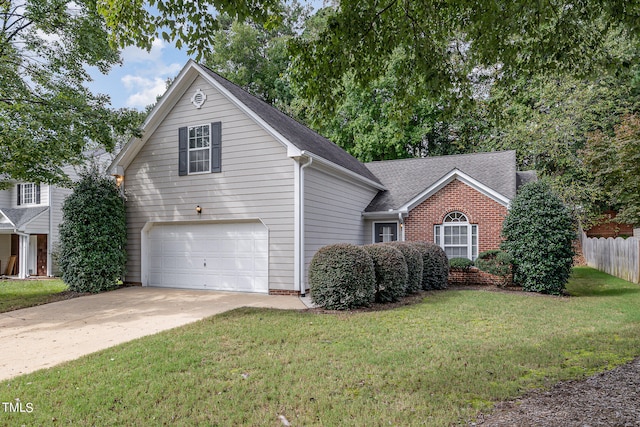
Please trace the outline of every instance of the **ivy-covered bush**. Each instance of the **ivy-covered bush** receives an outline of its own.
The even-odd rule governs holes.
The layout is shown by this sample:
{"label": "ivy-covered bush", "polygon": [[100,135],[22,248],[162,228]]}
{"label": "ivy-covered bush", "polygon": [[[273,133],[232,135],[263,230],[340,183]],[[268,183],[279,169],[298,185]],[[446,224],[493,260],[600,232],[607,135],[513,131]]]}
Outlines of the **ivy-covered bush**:
{"label": "ivy-covered bush", "polygon": [[437,289],[446,289],[448,285],[449,261],[443,249],[434,243],[428,242],[410,242],[414,247],[420,251],[423,259],[423,276],[421,282],[422,289],[426,290]]}
{"label": "ivy-covered bush", "polygon": [[125,247],[127,238],[125,208],[124,200],[114,181],[97,173],[86,172],[74,187],[74,191],[65,201],[62,209],[63,219],[59,227],[60,233],[60,243],[57,257],[62,278],[72,291],[96,293],[114,288],[125,275],[126,252]]}
{"label": "ivy-covered bush", "polygon": [[407,264],[401,252],[397,248],[387,245],[379,244],[363,246],[372,258],[374,264],[376,285],[375,301],[383,303],[398,301],[402,297],[406,295],[406,291],[408,276],[408,271]]}
{"label": "ivy-covered bush", "polygon": [[335,244],[326,246],[317,251],[310,264],[308,276],[312,301],[318,306],[333,310],[345,310],[369,305],[374,301],[376,288],[374,263],[369,254],[364,248],[350,244]]}
{"label": "ivy-covered bush", "polygon": [[502,234],[504,238],[501,248],[513,257],[514,273],[514,282],[521,285],[524,290],[552,294],[560,294],[564,289],[570,275],[574,256],[573,242],[576,238],[576,224],[570,211],[543,180],[523,185],[514,199],[504,222]]}
{"label": "ivy-covered bush", "polygon": [[408,277],[406,291],[407,294],[419,292],[422,288],[423,266],[423,258],[421,252],[415,248],[413,244],[409,242],[388,242],[390,243],[384,243],[398,249],[404,257],[408,268]]}
{"label": "ivy-covered bush", "polygon": [[474,267],[474,262],[470,260],[467,258],[451,258],[449,261],[449,268],[452,269],[464,271],[468,271],[473,265]]}

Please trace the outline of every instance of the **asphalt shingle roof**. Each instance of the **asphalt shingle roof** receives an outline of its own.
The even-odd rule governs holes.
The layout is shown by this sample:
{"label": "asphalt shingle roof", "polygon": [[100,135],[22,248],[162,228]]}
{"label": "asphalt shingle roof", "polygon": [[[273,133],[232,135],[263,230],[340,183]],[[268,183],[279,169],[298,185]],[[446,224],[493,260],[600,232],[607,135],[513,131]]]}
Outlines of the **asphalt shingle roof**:
{"label": "asphalt shingle roof", "polygon": [[[512,151],[497,152],[433,157],[373,162],[365,164],[368,169],[378,177],[388,191],[380,191],[365,211],[370,212],[378,212],[398,209],[424,191],[453,170],[457,169],[504,196],[511,199],[515,196],[517,187],[516,152]],[[535,179],[535,172],[524,172],[520,177],[523,181]]]}
{"label": "asphalt shingle roof", "polygon": [[10,228],[12,229],[21,227],[42,213],[50,209],[46,206],[42,206],[40,207],[22,208],[18,209],[6,208],[1,208],[2,213],[15,225],[15,227],[10,224],[0,224],[0,228]]}
{"label": "asphalt shingle roof", "polygon": [[204,66],[201,67],[215,80],[233,95],[300,150],[304,150],[330,161],[376,183],[380,183],[379,179],[363,164],[334,143],[327,139],[270,105],[249,93],[243,89]]}

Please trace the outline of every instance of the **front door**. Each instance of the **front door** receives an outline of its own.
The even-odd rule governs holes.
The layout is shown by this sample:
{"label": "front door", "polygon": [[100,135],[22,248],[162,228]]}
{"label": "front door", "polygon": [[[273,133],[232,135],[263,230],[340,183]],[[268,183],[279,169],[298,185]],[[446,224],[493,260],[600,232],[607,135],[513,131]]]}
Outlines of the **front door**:
{"label": "front door", "polygon": [[47,234],[37,234],[37,266],[36,271],[38,276],[47,276]]}
{"label": "front door", "polygon": [[395,221],[390,223],[375,223],[374,230],[374,243],[384,243],[398,240],[398,225]]}

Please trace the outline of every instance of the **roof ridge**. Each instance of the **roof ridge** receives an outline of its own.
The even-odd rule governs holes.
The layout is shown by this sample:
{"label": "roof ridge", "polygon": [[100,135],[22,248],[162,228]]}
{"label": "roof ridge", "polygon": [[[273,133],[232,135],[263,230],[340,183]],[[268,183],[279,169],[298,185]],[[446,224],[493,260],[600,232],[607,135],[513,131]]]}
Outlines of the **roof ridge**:
{"label": "roof ridge", "polygon": [[507,153],[516,152],[516,150],[500,150],[498,151],[491,151],[481,152],[467,153],[446,155],[442,155],[421,157],[414,157],[398,159],[382,160],[373,161],[364,163],[365,165],[396,162],[426,160],[448,158],[452,158],[468,156],[474,156],[494,154],[503,154]]}

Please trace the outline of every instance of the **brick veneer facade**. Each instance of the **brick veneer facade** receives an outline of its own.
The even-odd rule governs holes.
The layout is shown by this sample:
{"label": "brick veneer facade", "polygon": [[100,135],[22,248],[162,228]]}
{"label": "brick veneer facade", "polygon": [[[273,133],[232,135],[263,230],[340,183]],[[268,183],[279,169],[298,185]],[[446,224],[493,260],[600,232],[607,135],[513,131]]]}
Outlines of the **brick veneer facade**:
{"label": "brick veneer facade", "polygon": [[455,179],[439,191],[410,211],[404,223],[405,231],[405,239],[409,241],[434,241],[434,225],[442,223],[445,216],[450,212],[457,211],[464,213],[471,224],[478,224],[478,236],[479,252],[498,248],[501,241],[500,236],[503,222],[507,212],[506,207],[459,180]]}

